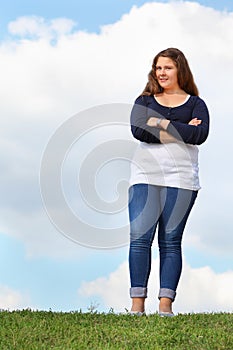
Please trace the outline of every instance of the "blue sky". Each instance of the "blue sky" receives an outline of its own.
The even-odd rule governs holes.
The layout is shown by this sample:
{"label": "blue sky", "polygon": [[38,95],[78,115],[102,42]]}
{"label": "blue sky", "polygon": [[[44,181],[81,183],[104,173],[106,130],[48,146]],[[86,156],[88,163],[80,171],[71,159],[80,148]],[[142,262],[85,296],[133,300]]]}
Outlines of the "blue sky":
{"label": "blue sky", "polygon": [[[98,104],[113,102],[132,103],[135,96],[141,89],[153,50],[144,45],[144,58],[141,52],[136,59],[139,77],[134,81],[135,72],[128,73],[131,80],[126,84],[120,70],[122,62],[127,62],[127,44],[137,47],[130,33],[132,27],[139,27],[138,38],[148,15],[146,8],[136,13],[131,11],[133,5],[140,7],[148,2],[133,0],[77,1],[15,1],[1,2],[0,29],[2,68],[1,72],[6,72],[7,82],[0,91],[2,103],[1,115],[7,115],[2,120],[2,176],[1,197],[2,223],[0,227],[0,297],[4,302],[0,308],[18,308],[27,307],[68,311],[81,308],[85,311],[93,303],[99,304],[99,310],[109,310],[112,306],[110,296],[101,291],[101,284],[112,291],[121,264],[126,264],[128,248],[101,250],[82,247],[61,235],[49,221],[43,208],[40,194],[39,181],[40,162],[47,142],[56,129],[69,117],[75,113]],[[233,262],[231,246],[230,224],[223,227],[215,221],[219,212],[225,223],[230,221],[230,196],[227,185],[232,181],[220,168],[216,169],[214,161],[216,154],[220,160],[222,155],[217,147],[219,138],[213,127],[213,137],[203,149],[203,191],[200,196],[200,202],[191,219],[190,230],[194,233],[185,239],[185,260],[188,268],[192,269],[193,275],[207,265],[210,270],[202,272],[211,275],[214,283],[225,278],[226,273],[233,270]],[[194,33],[199,25],[199,19],[193,17],[193,26],[188,33],[185,26],[177,43],[183,45],[190,56],[203,92],[209,102],[211,112],[219,109],[213,82],[206,84],[205,76],[212,76],[211,69],[222,58],[220,44],[224,37],[223,46],[231,41],[232,32],[223,26],[223,21],[233,11],[233,1],[206,1],[198,3],[219,11],[214,14],[207,12],[207,23],[200,18],[200,25],[206,36],[202,44],[195,42],[191,48],[189,44],[182,44],[187,34],[194,39]],[[90,93],[90,85],[85,85],[85,74],[89,74],[88,69],[79,71],[75,66],[77,55],[72,59],[69,49],[81,46],[85,62],[85,47],[92,52],[92,47],[102,50],[106,49],[103,43],[109,34],[120,49],[115,64],[115,80],[108,92],[108,84],[101,87],[105,93],[106,100],[101,96],[86,98]],[[43,29],[50,30],[51,19],[64,18],[73,20],[75,25],[69,24],[67,39],[57,37],[59,54],[55,56],[48,40],[48,45],[33,39],[24,42],[24,37],[18,28],[29,24],[15,21],[20,17],[31,18],[43,17]],[[109,29],[103,42],[90,36],[73,37],[69,42],[70,35],[83,31],[100,35],[100,27],[118,22],[120,26]],[[224,177],[221,194],[228,203],[227,209],[223,211],[217,199],[220,194],[215,192],[213,173],[219,178]],[[213,17],[219,22],[215,32],[222,31],[216,41],[208,41],[208,30]],[[200,49],[203,44],[208,55],[208,47],[207,42],[213,50],[213,62],[209,65],[203,62],[206,58]],[[168,46],[175,41],[170,30],[161,45]],[[118,280],[118,284],[122,294],[128,294],[127,283]],[[99,64],[99,71],[107,51],[103,51],[103,56],[96,54],[96,59]],[[174,26],[178,23],[183,25],[179,16],[181,11],[174,14]],[[166,8],[169,20],[173,21],[173,8]],[[183,20],[189,7],[181,4]],[[202,238],[202,225],[197,223],[200,218],[206,221]],[[232,58],[225,55],[224,61],[227,67]],[[103,80],[101,73],[93,71],[97,78]],[[47,40],[38,28],[38,37]],[[54,60],[54,67],[48,69],[50,60]],[[178,305],[178,310],[185,310],[181,301]],[[141,28],[134,18],[141,18]],[[125,13],[128,17],[126,22],[121,20]],[[122,61],[122,46],[126,50]],[[216,125],[218,115],[216,111],[214,115]],[[39,55],[37,66],[32,66]],[[224,157],[222,161],[223,168],[227,161]],[[181,33],[178,26],[174,33]],[[107,67],[109,75],[113,67]],[[201,42],[202,33],[200,28],[199,38]],[[75,65],[69,72],[71,62]],[[218,232],[223,238],[219,242]],[[218,302],[214,300],[210,308]],[[155,261],[157,257],[156,250],[154,256]],[[168,0],[159,3],[170,3]],[[112,46],[109,51],[115,52]],[[73,73],[77,78],[73,81]],[[96,289],[96,295],[91,288]],[[208,206],[208,213],[204,212]],[[59,76],[61,70],[64,74]],[[208,244],[208,238],[212,244]]]}
{"label": "blue sky", "polygon": [[[99,31],[100,26],[113,23],[120,19],[123,14],[128,12],[133,5],[140,6],[147,2],[143,0],[118,0],[78,1],[72,0],[56,2],[43,0],[39,1],[22,0],[22,1],[17,0],[15,1],[1,1],[0,26],[0,32],[3,37],[7,32],[7,23],[20,16],[27,16],[34,15],[43,17],[49,19],[59,17],[65,17],[73,19],[77,24],[77,28],[79,29],[96,32]],[[199,3],[208,6],[221,10],[233,11],[233,4],[231,0],[218,1],[206,0],[200,0]],[[160,0],[165,3],[170,2],[167,0]]]}

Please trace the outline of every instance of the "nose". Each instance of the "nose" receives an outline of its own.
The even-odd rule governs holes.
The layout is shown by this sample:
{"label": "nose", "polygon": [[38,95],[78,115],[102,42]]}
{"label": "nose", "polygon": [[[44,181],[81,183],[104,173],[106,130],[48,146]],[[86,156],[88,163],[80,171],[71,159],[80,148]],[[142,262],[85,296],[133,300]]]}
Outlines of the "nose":
{"label": "nose", "polygon": [[161,68],[160,73],[160,75],[165,75],[165,68]]}

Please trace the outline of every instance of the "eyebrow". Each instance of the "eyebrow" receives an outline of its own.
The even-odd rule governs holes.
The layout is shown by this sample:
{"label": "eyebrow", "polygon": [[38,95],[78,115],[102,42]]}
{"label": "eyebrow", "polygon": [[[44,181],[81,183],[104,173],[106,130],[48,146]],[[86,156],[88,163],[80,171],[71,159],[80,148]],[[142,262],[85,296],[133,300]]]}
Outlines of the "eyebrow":
{"label": "eyebrow", "polygon": [[[167,64],[163,67],[168,68],[173,67],[175,66],[171,64]],[[161,68],[161,65],[156,65],[156,68]]]}

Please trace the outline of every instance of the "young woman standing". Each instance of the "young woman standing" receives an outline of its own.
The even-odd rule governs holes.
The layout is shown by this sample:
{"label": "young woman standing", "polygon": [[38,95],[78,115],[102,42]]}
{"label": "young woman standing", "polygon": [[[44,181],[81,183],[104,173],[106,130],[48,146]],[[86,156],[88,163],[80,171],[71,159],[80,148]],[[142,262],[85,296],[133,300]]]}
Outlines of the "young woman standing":
{"label": "young woman standing", "polygon": [[158,227],[158,241],[160,256],[160,269],[159,312],[161,316],[173,316],[172,303],[175,299],[177,286],[180,278],[182,266],[182,257],[181,244],[183,233],[187,220],[200,188],[198,170],[198,146],[206,140],[209,130],[209,114],[205,103],[198,95],[198,91],[186,58],[180,50],[173,48],[169,48],[159,53],[155,56],[146,86],[143,92],[136,100],[131,113],[131,128],[133,136],[140,142],[132,163],[129,193],[130,241],[129,262],[130,276],[131,282],[130,295],[132,299],[131,313],[142,314],[145,310],[145,300],[147,296],[147,287],[151,266],[151,248],[157,227]]}

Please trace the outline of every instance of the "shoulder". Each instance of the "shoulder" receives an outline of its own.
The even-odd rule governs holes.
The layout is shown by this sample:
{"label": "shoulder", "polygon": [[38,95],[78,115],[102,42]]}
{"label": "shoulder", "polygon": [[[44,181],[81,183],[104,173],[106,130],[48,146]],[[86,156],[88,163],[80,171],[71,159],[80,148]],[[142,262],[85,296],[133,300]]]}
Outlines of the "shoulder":
{"label": "shoulder", "polygon": [[192,96],[191,94],[190,99],[191,104],[195,105],[196,104],[206,104],[205,102],[201,97],[197,96]]}
{"label": "shoulder", "polygon": [[207,122],[209,119],[209,110],[204,100],[198,96],[193,96],[193,102],[194,104],[192,108],[192,112],[193,116],[196,116],[204,118]]}
{"label": "shoulder", "polygon": [[201,97],[197,96],[190,96],[188,103],[189,107],[193,109],[194,108],[206,108],[207,110],[207,106],[205,102]]}
{"label": "shoulder", "polygon": [[137,97],[134,103],[139,105],[146,106],[150,103],[151,99],[153,98],[152,95],[141,95]]}

